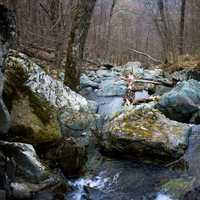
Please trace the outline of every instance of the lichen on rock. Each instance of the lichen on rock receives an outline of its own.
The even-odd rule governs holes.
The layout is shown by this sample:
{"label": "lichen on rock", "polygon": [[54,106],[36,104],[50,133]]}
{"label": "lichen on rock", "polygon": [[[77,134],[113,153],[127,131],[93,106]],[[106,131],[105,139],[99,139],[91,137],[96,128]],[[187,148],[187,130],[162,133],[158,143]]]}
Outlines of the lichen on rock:
{"label": "lichen on rock", "polygon": [[104,128],[101,136],[103,140],[100,142],[103,147],[103,151],[114,153],[118,152],[120,155],[136,158],[153,161],[164,162],[168,162],[172,160],[180,157],[184,152],[187,146],[188,141],[189,127],[188,125],[176,122],[168,119],[162,114],[157,110],[148,106],[138,106],[138,107],[129,109],[121,113],[113,119],[106,124]]}

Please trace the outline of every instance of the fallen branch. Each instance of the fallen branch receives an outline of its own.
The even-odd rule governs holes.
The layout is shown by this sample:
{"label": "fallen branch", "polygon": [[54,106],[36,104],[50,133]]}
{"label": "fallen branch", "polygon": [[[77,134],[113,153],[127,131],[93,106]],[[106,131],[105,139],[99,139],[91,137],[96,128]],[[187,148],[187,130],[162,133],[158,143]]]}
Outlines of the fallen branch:
{"label": "fallen branch", "polygon": [[131,49],[129,47],[129,50],[141,55],[142,55],[148,58],[156,63],[162,64],[161,63],[163,62],[153,57],[146,53],[138,51],[139,50]]}
{"label": "fallen branch", "polygon": [[86,59],[84,59],[83,62],[85,62],[89,64],[97,66],[101,65],[101,63],[97,62],[99,63]]}
{"label": "fallen branch", "polygon": [[155,81],[156,80],[150,79],[134,79],[136,78],[132,75],[129,75],[128,78],[124,77],[121,77],[121,79],[126,81],[130,84],[131,82],[131,84],[136,83],[148,83],[158,85],[163,85],[169,87],[175,86],[174,85],[174,83],[173,82],[169,82],[161,80],[159,80],[159,79]]}
{"label": "fallen branch", "polygon": [[166,167],[170,167],[174,165],[179,163],[184,160],[184,156],[180,157],[179,159],[169,163],[164,166]]}
{"label": "fallen branch", "polygon": [[157,101],[161,98],[159,96],[155,96],[153,97],[145,98],[136,100],[126,99],[125,100],[125,105],[137,105],[143,103],[148,103],[153,101]]}

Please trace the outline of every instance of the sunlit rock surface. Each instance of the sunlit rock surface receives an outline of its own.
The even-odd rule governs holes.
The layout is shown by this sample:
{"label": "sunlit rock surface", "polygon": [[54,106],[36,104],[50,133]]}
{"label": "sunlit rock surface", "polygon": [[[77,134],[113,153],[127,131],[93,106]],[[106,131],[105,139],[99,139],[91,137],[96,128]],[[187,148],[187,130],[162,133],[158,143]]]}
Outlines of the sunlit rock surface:
{"label": "sunlit rock surface", "polygon": [[113,154],[136,158],[153,161],[163,162],[167,162],[171,160],[176,159],[183,155],[188,143],[189,126],[185,124],[179,123],[168,119],[162,114],[158,110],[154,109],[150,106],[144,104],[144,106],[141,105],[137,107],[123,112],[114,118],[106,124],[101,135],[100,142],[102,146],[102,151],[107,152]]}
{"label": "sunlit rock surface", "polygon": [[[48,75],[46,73],[43,69],[24,54],[12,51],[7,59],[6,82],[6,94],[7,98],[10,103],[11,115],[13,123],[12,129],[14,134],[22,132],[24,138],[28,137],[28,143],[31,136],[34,140],[30,143],[47,142],[52,141],[61,135],[59,127],[59,123],[61,123],[62,130],[64,130],[66,134],[70,132],[71,126],[80,126],[76,124],[82,124],[81,131],[85,130],[84,128],[90,129],[91,120],[95,123],[96,116],[97,106],[94,102],[88,101],[80,95],[74,92],[60,81],[54,79]],[[78,113],[87,113],[90,119],[80,121]],[[68,121],[66,119],[66,115],[68,120],[72,116],[67,125]],[[32,131],[32,136],[27,134]]]}
{"label": "sunlit rock surface", "polygon": [[179,82],[176,87],[169,92],[164,94],[161,98],[159,104],[158,102],[157,108],[168,117],[171,119],[176,120],[182,122],[189,122],[195,113],[199,111],[200,103],[200,84],[198,81],[194,80],[189,80],[187,81]]}

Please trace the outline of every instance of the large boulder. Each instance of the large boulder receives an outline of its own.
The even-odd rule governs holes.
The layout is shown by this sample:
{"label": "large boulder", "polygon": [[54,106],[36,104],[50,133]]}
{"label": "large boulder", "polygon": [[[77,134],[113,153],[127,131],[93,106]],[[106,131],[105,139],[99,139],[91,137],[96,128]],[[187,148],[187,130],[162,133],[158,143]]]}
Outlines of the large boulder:
{"label": "large boulder", "polygon": [[[74,92],[60,81],[54,79],[48,75],[47,75],[45,71],[24,54],[12,51],[7,59],[6,82],[5,96],[7,100],[7,104],[10,109],[12,121],[11,133],[22,141],[33,143],[40,143],[53,141],[61,136],[61,133],[59,127],[61,121],[62,130],[65,130],[64,134],[69,133],[73,122],[76,127],[76,123],[81,124],[76,114],[80,112],[86,113],[90,116],[90,120],[81,121],[87,129],[89,129],[90,121],[94,121],[97,117],[96,114],[97,106],[94,102],[88,101],[80,95]],[[69,120],[65,120],[66,116],[73,116],[73,119]]]}
{"label": "large boulder", "polygon": [[13,42],[15,34],[15,20],[14,13],[7,9],[4,5],[0,5],[0,30],[1,28],[0,35],[0,132],[1,136],[6,134],[10,126],[10,117],[7,109],[2,99],[2,95],[4,79],[3,74],[5,67],[5,60],[7,56],[9,49]]}
{"label": "large boulder", "polygon": [[60,175],[52,173],[40,160],[35,151],[32,145],[21,143],[15,143],[0,141],[0,150],[5,156],[6,160],[10,159],[13,163],[6,163],[6,167],[7,171],[6,170],[7,178],[9,182],[11,188],[10,195],[17,199],[31,199],[33,194],[43,190],[49,190],[56,193],[62,188],[65,193],[68,187],[64,182],[63,178]]}
{"label": "large boulder", "polygon": [[125,65],[121,67],[121,72],[125,75],[131,74],[130,73],[139,78],[143,78],[144,74],[144,68],[143,70],[142,65],[141,63],[136,61],[137,62],[129,62]]}
{"label": "large boulder", "polygon": [[50,166],[55,167],[59,167],[65,175],[65,176],[70,177],[78,176],[83,173],[85,163],[87,159],[85,147],[81,145],[76,141],[72,138],[64,138],[52,144],[48,147],[48,151],[46,152],[45,157],[46,159],[50,160]]}
{"label": "large boulder", "polygon": [[99,86],[99,90],[97,91],[97,95],[100,96],[124,96],[126,93],[128,89],[127,87],[127,83],[125,81],[117,79],[107,79],[109,80],[105,80],[101,82]]}
{"label": "large boulder", "polygon": [[4,82],[4,78],[2,73],[0,70],[0,134],[6,135],[4,134],[7,133],[10,127],[10,123],[11,121],[10,116],[8,110],[3,101],[2,96]]}
{"label": "large boulder", "polygon": [[189,178],[182,178],[174,179],[170,180],[161,187],[161,194],[165,194],[169,196],[172,199],[182,200],[185,199],[189,192],[190,193],[195,188],[194,186],[195,178],[191,177],[187,177]]}
{"label": "large boulder", "polygon": [[80,78],[80,87],[83,88],[91,87],[94,88],[98,88],[98,83],[95,82],[91,80],[90,79],[86,74],[83,74]]}
{"label": "large boulder", "polygon": [[198,67],[194,67],[196,68],[190,68],[179,71],[177,71],[170,75],[172,78],[173,79],[176,81],[181,81],[193,79],[199,81],[200,81],[200,68]]}
{"label": "large boulder", "polygon": [[46,168],[40,161],[38,156],[37,156],[35,151],[32,145],[21,143],[14,143],[10,142],[0,141],[0,150],[8,157],[12,157],[14,160],[16,164],[16,176],[23,178],[30,181],[30,182],[37,183],[43,180],[48,177],[49,174]]}
{"label": "large boulder", "polygon": [[194,80],[189,80],[187,81],[179,82],[176,87],[169,92],[164,94],[161,98],[159,104],[158,102],[157,108],[168,117],[171,119],[176,120],[182,122],[189,122],[193,115],[199,111],[200,101],[200,84],[198,81]]}
{"label": "large boulder", "polygon": [[99,140],[103,152],[115,155],[142,159],[144,160],[160,162],[168,162],[178,158],[183,154],[187,146],[189,130],[188,125],[169,120],[162,114],[157,110],[152,108],[153,102],[152,105],[144,104],[132,109],[128,109],[115,117],[105,125]]}

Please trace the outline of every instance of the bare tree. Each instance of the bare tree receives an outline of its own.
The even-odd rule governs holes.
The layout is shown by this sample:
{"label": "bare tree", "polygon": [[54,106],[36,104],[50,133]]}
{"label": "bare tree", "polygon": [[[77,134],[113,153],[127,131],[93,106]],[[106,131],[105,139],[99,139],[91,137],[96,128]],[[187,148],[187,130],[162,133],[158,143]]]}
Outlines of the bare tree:
{"label": "bare tree", "polygon": [[72,25],[70,33],[68,45],[66,62],[65,67],[65,84],[69,86],[70,88],[75,89],[79,84],[80,72],[83,61],[83,56],[86,39],[90,25],[90,22],[95,4],[97,0],[72,0],[71,12],[72,24]]}
{"label": "bare tree", "polygon": [[185,22],[185,16],[186,4],[186,0],[181,0],[181,12],[180,23],[179,42],[179,53],[181,56],[184,52],[184,38]]}

